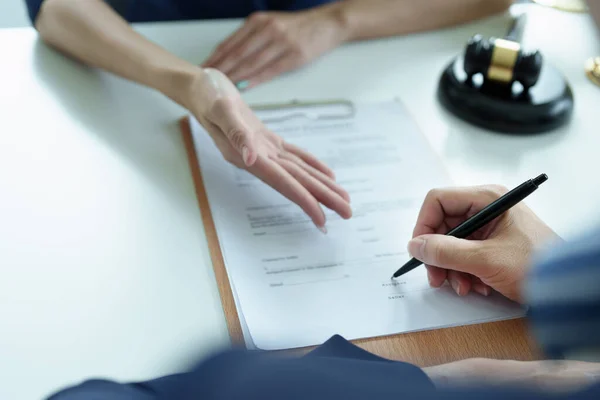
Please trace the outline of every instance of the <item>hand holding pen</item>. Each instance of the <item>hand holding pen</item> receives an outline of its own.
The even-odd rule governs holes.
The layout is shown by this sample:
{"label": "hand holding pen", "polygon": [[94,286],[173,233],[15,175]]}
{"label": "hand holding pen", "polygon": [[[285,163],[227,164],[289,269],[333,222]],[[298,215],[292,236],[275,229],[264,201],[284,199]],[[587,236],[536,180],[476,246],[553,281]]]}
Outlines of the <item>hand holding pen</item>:
{"label": "hand holding pen", "polygon": [[[480,186],[478,187],[439,189],[432,190],[424,201],[413,232],[413,237],[408,246],[409,253],[418,260],[426,264],[429,281],[432,287],[439,287],[447,280],[455,291],[461,296],[473,291],[488,296],[494,289],[514,301],[520,301],[520,284],[525,275],[532,253],[536,246],[559,237],[545,224],[521,201],[482,226],[466,235],[464,239],[446,235],[452,228],[460,226],[479,212],[505,195],[509,191],[499,186]],[[413,260],[406,264],[414,268]]]}

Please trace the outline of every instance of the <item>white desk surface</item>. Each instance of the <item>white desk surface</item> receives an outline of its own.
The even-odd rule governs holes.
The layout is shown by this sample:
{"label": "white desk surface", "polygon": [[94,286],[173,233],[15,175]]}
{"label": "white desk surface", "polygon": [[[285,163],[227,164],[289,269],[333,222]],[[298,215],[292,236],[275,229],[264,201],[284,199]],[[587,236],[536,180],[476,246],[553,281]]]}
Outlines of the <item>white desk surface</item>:
{"label": "white desk surface", "polygon": [[[175,122],[185,111],[157,93],[112,76],[87,69],[44,47],[30,28],[0,31],[0,181],[0,399],[38,399],[58,388],[94,376],[124,381],[146,379],[180,370],[197,357],[229,343],[185,151]],[[568,237],[600,220],[600,186],[596,175],[600,169],[598,118],[600,88],[591,85],[582,72],[585,59],[600,54],[600,42],[588,15],[567,14],[534,6],[524,41],[541,49],[546,59],[562,69],[573,87],[577,104],[572,124],[553,133],[532,137],[505,136],[476,129],[445,113],[435,98],[436,81],[445,64],[462,50],[467,39],[474,33],[499,36],[505,32],[508,18],[498,17],[443,31],[344,46],[309,66],[244,94],[248,102],[275,102],[299,99],[346,98],[365,101],[383,101],[398,97],[405,102],[457,184],[501,183],[511,187],[543,171],[551,178],[527,203],[561,234]],[[138,25],[143,34],[186,59],[199,64],[240,21]]]}

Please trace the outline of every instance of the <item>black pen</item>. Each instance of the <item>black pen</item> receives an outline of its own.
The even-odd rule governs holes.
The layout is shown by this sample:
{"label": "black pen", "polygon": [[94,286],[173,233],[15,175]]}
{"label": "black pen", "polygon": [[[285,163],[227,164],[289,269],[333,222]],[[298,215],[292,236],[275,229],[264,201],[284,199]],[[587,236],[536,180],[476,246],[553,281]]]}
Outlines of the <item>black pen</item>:
{"label": "black pen", "polygon": [[[520,202],[532,193],[543,183],[549,178],[546,174],[542,174],[537,177],[529,180],[518,186],[487,206],[477,213],[456,227],[449,231],[446,235],[461,238],[465,238],[484,226]],[[418,260],[413,258],[392,275],[392,279],[396,278],[414,269],[423,263]]]}

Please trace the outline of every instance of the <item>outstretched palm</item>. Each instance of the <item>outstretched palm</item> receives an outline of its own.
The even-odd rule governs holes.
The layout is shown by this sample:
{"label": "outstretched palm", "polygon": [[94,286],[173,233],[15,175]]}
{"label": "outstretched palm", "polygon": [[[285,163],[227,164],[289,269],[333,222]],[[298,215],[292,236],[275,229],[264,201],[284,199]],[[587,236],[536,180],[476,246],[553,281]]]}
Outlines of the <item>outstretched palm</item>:
{"label": "outstretched palm", "polygon": [[349,202],[349,195],[335,180],[334,174],[329,167],[312,155],[296,146],[286,142],[280,137],[266,128],[243,100],[231,82],[215,70],[214,74],[221,79],[218,96],[214,96],[214,102],[201,113],[197,113],[196,117],[209,133],[226,160],[238,167],[245,169],[300,206],[319,228],[325,226],[325,215],[319,204],[323,204],[344,218],[350,218],[352,214]]}

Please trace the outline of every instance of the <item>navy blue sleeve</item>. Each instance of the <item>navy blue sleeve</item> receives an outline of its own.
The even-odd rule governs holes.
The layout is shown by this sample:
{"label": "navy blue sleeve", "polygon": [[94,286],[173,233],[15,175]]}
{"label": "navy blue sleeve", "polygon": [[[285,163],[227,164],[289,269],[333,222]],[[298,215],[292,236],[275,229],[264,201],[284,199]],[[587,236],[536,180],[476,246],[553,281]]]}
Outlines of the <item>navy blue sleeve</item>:
{"label": "navy blue sleeve", "polygon": [[42,4],[45,0],[25,0],[29,17],[32,23],[32,25],[34,24]]}
{"label": "navy blue sleeve", "polygon": [[[126,13],[130,6],[134,4],[134,0],[105,0],[106,3],[113,8],[113,10],[125,18],[126,17]],[[42,5],[45,0],[25,0],[29,16],[32,23],[35,24],[36,19],[38,15]]]}
{"label": "navy blue sleeve", "polygon": [[88,380],[79,385],[74,386],[60,391],[50,396],[47,400],[88,400],[92,399],[115,400],[156,400],[168,395],[179,386],[184,384],[186,380],[191,378],[191,374],[177,374],[148,381],[135,383],[122,383],[101,379],[96,379]]}
{"label": "navy blue sleeve", "polygon": [[263,352],[230,351],[209,358],[187,373],[170,376],[146,382],[129,384],[95,380],[57,393],[48,400],[87,400],[91,399],[114,400],[254,400],[272,399],[301,400],[359,399],[378,400],[402,399],[407,400],[499,400],[597,400],[600,396],[600,385],[575,393],[549,394],[512,388],[493,388],[477,387],[458,389],[436,389],[422,370],[409,364],[387,360],[371,354],[336,336],[305,357],[297,358]]}
{"label": "navy blue sleeve", "polygon": [[531,329],[537,343],[549,358],[571,358],[575,355],[585,354],[587,359],[600,360],[600,296],[600,230],[588,232],[575,240],[552,246],[546,251],[538,256],[530,272],[524,288],[524,298],[529,306],[528,317]]}
{"label": "navy blue sleeve", "polygon": [[163,399],[196,400],[201,393],[203,399],[231,400],[244,398],[251,400],[274,398],[291,400],[360,399],[417,399],[434,392],[435,388],[425,373],[419,368],[409,364],[389,361],[371,354],[355,346],[339,336],[334,336],[316,350],[302,358],[292,358],[274,354],[237,352],[225,354],[211,359],[201,364],[190,373],[189,377]]}
{"label": "navy blue sleeve", "polygon": [[107,400],[186,400],[241,399],[254,400],[270,398],[318,400],[335,398],[354,399],[387,399],[400,395],[415,398],[434,391],[434,386],[422,370],[409,364],[386,360],[360,349],[339,336],[335,336],[305,357],[287,357],[266,352],[230,351],[216,355],[202,362],[190,372],[138,383],[121,383],[105,380],[90,380],[54,394],[48,400],[85,400],[96,398]]}
{"label": "navy blue sleeve", "polygon": [[474,382],[472,387],[437,389],[422,370],[410,364],[386,360],[369,353],[336,336],[304,358],[290,358],[240,352],[221,355],[202,363],[172,390],[164,393],[160,400],[196,400],[200,399],[221,400],[258,400],[273,398],[291,400],[328,400],[333,399],[356,400],[388,400],[392,399],[411,400],[537,400],[596,400],[600,398],[600,385],[574,393],[566,393],[562,395],[508,387],[483,387]]}

